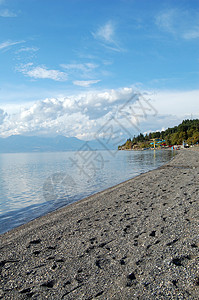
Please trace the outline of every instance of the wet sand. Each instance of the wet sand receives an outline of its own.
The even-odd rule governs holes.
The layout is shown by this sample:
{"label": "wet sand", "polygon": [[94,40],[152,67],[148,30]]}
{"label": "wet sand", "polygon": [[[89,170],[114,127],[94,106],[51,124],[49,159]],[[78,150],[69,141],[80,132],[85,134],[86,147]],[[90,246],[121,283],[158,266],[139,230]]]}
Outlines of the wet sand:
{"label": "wet sand", "polygon": [[121,184],[63,208],[10,231],[0,236],[0,299],[129,299],[199,299],[199,293],[199,151],[181,150],[177,156],[169,163],[160,168],[141,175]]}

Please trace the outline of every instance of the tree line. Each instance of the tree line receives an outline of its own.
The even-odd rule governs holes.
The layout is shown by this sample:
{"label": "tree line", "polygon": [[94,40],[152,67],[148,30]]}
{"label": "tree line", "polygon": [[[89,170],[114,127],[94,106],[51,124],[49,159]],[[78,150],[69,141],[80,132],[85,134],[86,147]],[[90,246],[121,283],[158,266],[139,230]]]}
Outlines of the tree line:
{"label": "tree line", "polygon": [[170,128],[169,128],[164,131],[151,132],[151,133],[145,135],[141,133],[137,136],[132,138],[133,139],[129,138],[124,145],[118,147],[118,149],[121,149],[122,147],[126,149],[131,149],[136,145],[142,148],[150,147],[151,145],[150,144],[153,139],[158,139],[166,141],[164,143],[168,146],[176,145],[180,145],[184,142],[190,146],[199,143],[199,119],[197,119],[191,120],[187,119],[177,126]]}

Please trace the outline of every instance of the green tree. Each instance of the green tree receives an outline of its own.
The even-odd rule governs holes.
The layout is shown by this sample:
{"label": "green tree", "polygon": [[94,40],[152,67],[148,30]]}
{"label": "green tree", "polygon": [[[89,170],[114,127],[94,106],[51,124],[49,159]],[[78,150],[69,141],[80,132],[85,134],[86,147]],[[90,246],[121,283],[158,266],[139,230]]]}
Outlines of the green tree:
{"label": "green tree", "polygon": [[126,150],[127,149],[131,149],[132,148],[132,144],[131,139],[128,139],[125,145]]}
{"label": "green tree", "polygon": [[178,144],[182,144],[184,140],[185,142],[186,138],[186,133],[183,131],[179,133],[179,135]]}
{"label": "green tree", "polygon": [[199,143],[199,131],[195,131],[193,134],[192,139],[193,137],[193,142],[194,144]]}
{"label": "green tree", "polygon": [[179,138],[179,133],[177,132],[175,133],[173,133],[171,137],[171,144],[174,145],[178,144]]}
{"label": "green tree", "polygon": [[171,135],[169,134],[165,137],[165,141],[168,147],[169,146],[171,145]]}
{"label": "green tree", "polygon": [[194,133],[194,129],[192,128],[190,128],[187,132],[187,136],[188,138],[192,137]]}

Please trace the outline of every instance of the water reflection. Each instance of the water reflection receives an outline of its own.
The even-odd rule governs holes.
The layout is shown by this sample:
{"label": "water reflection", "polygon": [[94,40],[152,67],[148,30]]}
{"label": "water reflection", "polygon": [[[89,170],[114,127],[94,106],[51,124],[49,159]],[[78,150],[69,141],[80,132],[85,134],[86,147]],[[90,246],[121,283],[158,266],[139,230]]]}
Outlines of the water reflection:
{"label": "water reflection", "polygon": [[[96,160],[95,163],[96,168],[94,171],[88,167],[84,173],[70,161],[77,158],[77,152],[51,153],[31,153],[9,154],[0,154],[0,233],[4,232],[39,216],[99,191],[114,185],[157,167],[166,162],[172,157],[173,151],[156,151],[119,151],[115,156],[111,156],[108,151],[97,151],[96,153],[102,155],[105,162],[102,169],[101,162]],[[85,167],[85,161],[81,160],[79,163],[81,167]]]}

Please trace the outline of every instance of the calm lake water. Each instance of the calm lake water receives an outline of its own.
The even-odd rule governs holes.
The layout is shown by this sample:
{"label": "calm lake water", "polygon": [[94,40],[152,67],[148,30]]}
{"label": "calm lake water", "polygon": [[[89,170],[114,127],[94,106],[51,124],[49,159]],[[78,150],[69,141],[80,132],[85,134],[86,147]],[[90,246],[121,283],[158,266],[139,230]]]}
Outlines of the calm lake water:
{"label": "calm lake water", "polygon": [[41,153],[18,153],[0,154],[0,234],[13,228],[54,210],[112,186],[160,166],[171,159],[174,154],[172,151],[163,151],[159,150],[153,151],[95,151],[73,152]]}

